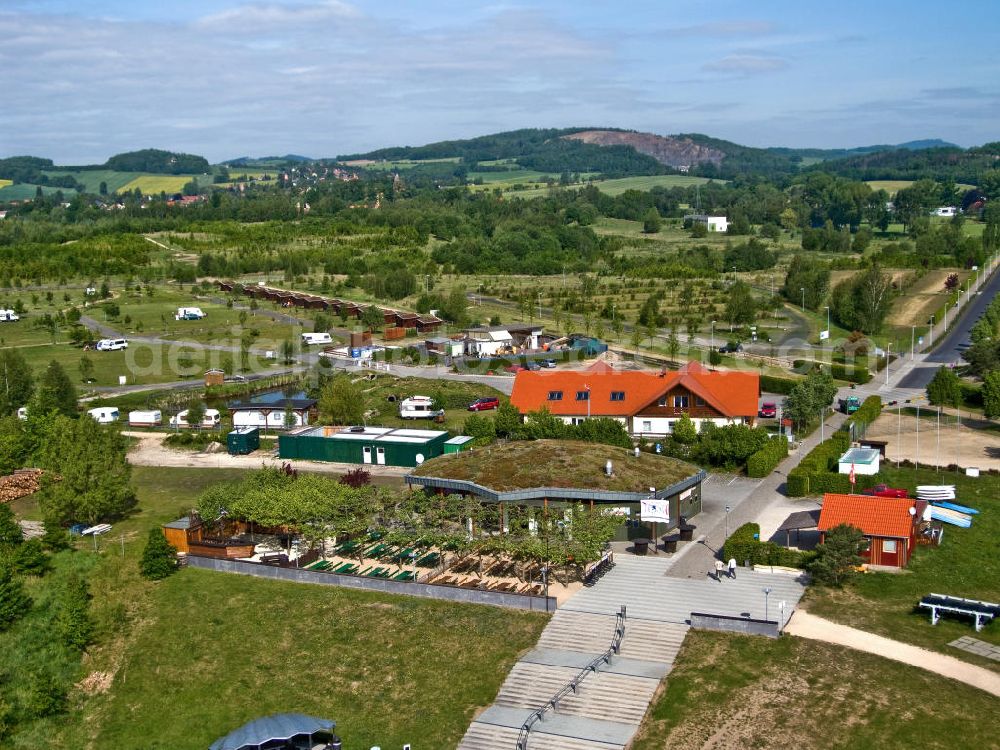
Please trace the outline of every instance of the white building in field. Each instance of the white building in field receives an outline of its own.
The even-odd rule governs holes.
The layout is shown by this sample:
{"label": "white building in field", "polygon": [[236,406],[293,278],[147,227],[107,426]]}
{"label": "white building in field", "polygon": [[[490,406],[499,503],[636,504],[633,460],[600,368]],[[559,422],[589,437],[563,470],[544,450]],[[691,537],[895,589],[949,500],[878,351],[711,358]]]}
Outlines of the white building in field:
{"label": "white building in field", "polygon": [[684,222],[685,226],[697,223],[704,224],[709,232],[714,232],[725,233],[728,229],[728,220],[726,216],[711,216],[704,214],[691,214],[684,216]]}

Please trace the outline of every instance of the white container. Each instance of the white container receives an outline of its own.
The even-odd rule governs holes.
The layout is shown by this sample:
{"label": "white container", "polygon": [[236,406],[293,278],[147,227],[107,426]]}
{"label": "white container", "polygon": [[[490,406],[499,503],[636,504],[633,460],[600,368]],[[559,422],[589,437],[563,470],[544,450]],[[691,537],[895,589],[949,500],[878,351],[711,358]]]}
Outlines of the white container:
{"label": "white container", "polygon": [[303,345],[311,345],[330,344],[334,341],[329,333],[314,332],[316,333],[302,333],[301,336]]}
{"label": "white container", "polygon": [[97,342],[96,349],[98,351],[114,351],[123,350],[128,347],[128,339],[120,338],[118,339],[102,339]]}

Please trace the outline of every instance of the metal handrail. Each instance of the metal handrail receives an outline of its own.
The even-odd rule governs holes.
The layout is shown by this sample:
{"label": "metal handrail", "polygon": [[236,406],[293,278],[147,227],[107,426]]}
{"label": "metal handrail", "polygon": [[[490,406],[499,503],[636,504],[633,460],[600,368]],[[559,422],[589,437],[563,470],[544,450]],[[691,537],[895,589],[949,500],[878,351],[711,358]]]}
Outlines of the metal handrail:
{"label": "metal handrail", "polygon": [[516,750],[527,750],[528,742],[528,737],[535,724],[543,720],[545,713],[556,709],[560,701],[570,693],[576,694],[578,687],[588,675],[597,671],[599,666],[603,664],[610,664],[611,657],[619,653],[624,634],[626,615],[626,608],[623,604],[616,616],[616,622],[615,631],[609,649],[586,665],[571,681],[564,686],[544,704],[533,711],[521,726],[515,747]]}

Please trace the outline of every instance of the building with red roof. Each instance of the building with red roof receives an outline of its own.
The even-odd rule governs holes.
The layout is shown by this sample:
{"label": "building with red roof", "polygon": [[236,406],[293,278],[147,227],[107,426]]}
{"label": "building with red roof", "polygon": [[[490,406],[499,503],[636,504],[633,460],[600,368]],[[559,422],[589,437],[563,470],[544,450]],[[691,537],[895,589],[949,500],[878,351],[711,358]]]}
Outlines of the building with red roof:
{"label": "building with red roof", "polygon": [[753,372],[706,369],[694,361],[677,371],[620,371],[599,360],[587,370],[523,371],[517,373],[510,402],[524,415],[544,408],[571,425],[592,417],[609,417],[622,421],[632,435],[656,437],[671,434],[675,423],[686,414],[700,427],[706,421],[720,426],[735,423],[753,424],[757,414],[760,389],[759,375]]}
{"label": "building with red roof", "polygon": [[844,523],[859,529],[868,541],[868,547],[861,554],[868,564],[901,568],[907,565],[916,545],[917,531],[927,503],[916,499],[828,493],[824,497],[817,527],[823,542],[829,530]]}

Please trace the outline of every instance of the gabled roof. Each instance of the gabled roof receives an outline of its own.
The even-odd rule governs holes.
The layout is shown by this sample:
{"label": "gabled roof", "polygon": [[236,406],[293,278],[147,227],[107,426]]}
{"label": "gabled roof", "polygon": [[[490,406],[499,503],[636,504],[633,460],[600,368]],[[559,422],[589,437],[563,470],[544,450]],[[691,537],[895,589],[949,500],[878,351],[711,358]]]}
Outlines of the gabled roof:
{"label": "gabled roof", "polygon": [[[707,371],[695,362],[678,371],[651,372],[647,371],[616,371],[605,362],[597,362],[585,371],[522,371],[517,373],[510,402],[524,414],[545,407],[554,415],[577,416],[588,414],[587,400],[576,400],[576,393],[589,390],[590,415],[626,417],[635,415],[675,387],[682,386],[703,399],[721,414],[729,417],[756,416],[759,390],[759,374],[751,372],[731,371]],[[552,391],[562,391],[562,400],[551,401],[548,397]],[[611,401],[611,392],[624,392],[622,400]]]}
{"label": "gabled roof", "polygon": [[919,515],[919,509],[915,509],[915,515],[911,515],[910,509],[915,507],[915,500],[911,498],[892,498],[871,496],[827,493],[825,494],[817,528],[821,531],[826,531],[841,524],[847,524],[859,529],[866,535],[871,536],[902,538],[909,537],[915,520]]}

